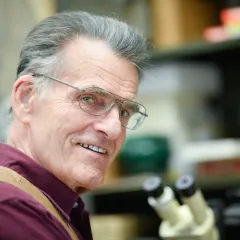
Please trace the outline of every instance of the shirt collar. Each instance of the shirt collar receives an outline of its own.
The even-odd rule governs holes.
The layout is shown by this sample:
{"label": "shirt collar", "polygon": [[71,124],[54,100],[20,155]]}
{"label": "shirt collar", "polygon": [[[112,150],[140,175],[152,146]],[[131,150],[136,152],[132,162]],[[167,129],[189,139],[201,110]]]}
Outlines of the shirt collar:
{"label": "shirt collar", "polygon": [[38,164],[38,163],[22,152],[6,144],[0,143],[0,166],[7,167],[15,171],[24,177],[33,184],[45,193],[50,199],[53,203],[65,216],[69,220],[69,216],[72,208],[77,201],[81,208],[84,208],[84,205],[82,201],[76,193],[57,178],[51,173],[47,170]]}

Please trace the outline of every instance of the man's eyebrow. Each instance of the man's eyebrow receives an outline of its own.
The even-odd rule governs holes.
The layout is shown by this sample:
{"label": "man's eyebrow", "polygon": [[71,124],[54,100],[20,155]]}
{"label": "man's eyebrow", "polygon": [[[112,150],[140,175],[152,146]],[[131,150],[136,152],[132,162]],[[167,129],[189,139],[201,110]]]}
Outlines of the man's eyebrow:
{"label": "man's eyebrow", "polygon": [[88,88],[94,87],[97,88],[102,88],[97,85],[93,84],[90,85],[85,85],[84,87],[77,85],[75,85],[76,88],[82,91],[83,90],[87,89]]}
{"label": "man's eyebrow", "polygon": [[135,106],[134,106],[134,101],[130,99],[125,98],[118,95],[107,90],[102,88],[99,86],[95,84],[88,84],[90,85],[85,85],[84,87],[77,85],[74,86],[80,91],[82,91],[92,87],[95,88],[99,88],[99,89],[107,92],[108,93],[112,94],[117,100],[121,102],[125,101],[129,101],[133,102],[132,104],[133,104],[132,108],[137,107]]}

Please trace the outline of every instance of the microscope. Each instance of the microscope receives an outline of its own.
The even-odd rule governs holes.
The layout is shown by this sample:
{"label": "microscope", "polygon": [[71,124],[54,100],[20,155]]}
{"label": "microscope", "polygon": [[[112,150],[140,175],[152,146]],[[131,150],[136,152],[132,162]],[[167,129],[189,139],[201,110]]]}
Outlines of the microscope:
{"label": "microscope", "polygon": [[148,194],[148,204],[153,208],[160,218],[162,220],[159,229],[159,236],[165,240],[219,240],[218,232],[215,226],[215,219],[214,214],[211,208],[207,206],[207,205],[200,190],[196,188],[194,178],[190,175],[185,175],[176,180],[176,189],[180,196],[182,204],[179,203],[175,197],[174,192],[171,187],[165,185],[160,176],[154,176],[147,179],[143,184],[143,188]]}

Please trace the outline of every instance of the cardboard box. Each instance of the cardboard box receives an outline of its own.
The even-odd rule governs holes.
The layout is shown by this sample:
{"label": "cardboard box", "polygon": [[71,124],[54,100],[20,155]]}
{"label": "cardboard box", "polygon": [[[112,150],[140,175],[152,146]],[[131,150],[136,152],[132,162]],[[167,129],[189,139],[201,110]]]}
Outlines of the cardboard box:
{"label": "cardboard box", "polygon": [[218,16],[217,5],[216,1],[202,0],[150,0],[151,5],[152,19],[152,37],[153,43],[156,48],[169,48],[178,46],[186,43],[199,41],[203,39],[202,35],[203,31],[207,26],[216,25],[218,20]]}
{"label": "cardboard box", "polygon": [[128,214],[117,214],[115,215],[95,215],[91,216],[90,220],[92,229],[93,237],[94,240],[130,240],[138,236],[138,220],[136,216]]}

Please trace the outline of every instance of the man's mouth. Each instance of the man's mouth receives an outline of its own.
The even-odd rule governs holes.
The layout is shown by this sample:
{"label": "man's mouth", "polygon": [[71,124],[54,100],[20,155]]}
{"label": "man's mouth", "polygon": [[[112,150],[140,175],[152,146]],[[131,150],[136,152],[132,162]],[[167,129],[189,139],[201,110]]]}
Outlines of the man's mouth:
{"label": "man's mouth", "polygon": [[105,154],[107,151],[104,149],[93,145],[89,145],[81,143],[78,144],[82,147],[90,150],[101,154]]}

